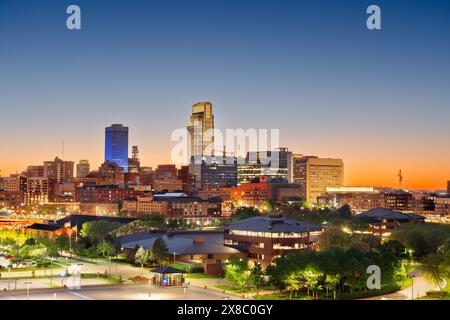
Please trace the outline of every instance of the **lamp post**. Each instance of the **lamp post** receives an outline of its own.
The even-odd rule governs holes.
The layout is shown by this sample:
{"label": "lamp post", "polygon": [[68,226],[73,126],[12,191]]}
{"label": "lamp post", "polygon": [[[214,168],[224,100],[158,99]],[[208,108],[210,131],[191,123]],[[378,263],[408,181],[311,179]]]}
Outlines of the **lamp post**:
{"label": "lamp post", "polygon": [[54,277],[52,277],[53,261],[54,258],[52,257],[50,257],[51,264],[50,269],[50,284],[52,288],[52,278]]}
{"label": "lamp post", "polygon": [[25,283],[27,287],[27,300],[29,300],[29,288],[31,284],[31,282],[27,282]]}
{"label": "lamp post", "polygon": [[111,256],[108,256],[109,262],[109,276],[111,276]]}
{"label": "lamp post", "polygon": [[174,250],[173,255],[173,264],[175,268],[176,253]]}
{"label": "lamp post", "polygon": [[414,275],[410,275],[410,277],[412,281],[411,287],[411,291],[412,297],[411,295],[411,300],[414,300]]}
{"label": "lamp post", "polygon": [[151,279],[149,279],[149,283],[148,296],[149,300],[151,297]]}

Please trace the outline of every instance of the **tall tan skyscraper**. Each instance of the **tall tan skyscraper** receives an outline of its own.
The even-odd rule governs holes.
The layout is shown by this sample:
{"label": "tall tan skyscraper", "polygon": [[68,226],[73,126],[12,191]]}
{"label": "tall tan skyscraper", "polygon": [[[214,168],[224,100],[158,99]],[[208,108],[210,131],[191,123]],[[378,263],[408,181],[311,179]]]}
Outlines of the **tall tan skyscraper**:
{"label": "tall tan skyscraper", "polygon": [[212,112],[212,102],[200,102],[192,105],[192,114],[189,121],[187,129],[190,135],[190,157],[194,157],[213,156],[213,151],[214,135],[213,131],[214,127],[214,116]]}
{"label": "tall tan skyscraper", "polygon": [[77,178],[85,178],[90,172],[90,165],[88,161],[89,160],[80,160],[76,167],[77,171]]}
{"label": "tall tan skyscraper", "polygon": [[317,197],[323,195],[326,191],[326,187],[339,187],[343,186],[344,178],[344,165],[342,160],[340,159],[318,158],[316,157],[296,155],[295,157],[292,157],[292,182],[300,184],[301,190],[301,197],[308,202],[313,204],[317,203]]}

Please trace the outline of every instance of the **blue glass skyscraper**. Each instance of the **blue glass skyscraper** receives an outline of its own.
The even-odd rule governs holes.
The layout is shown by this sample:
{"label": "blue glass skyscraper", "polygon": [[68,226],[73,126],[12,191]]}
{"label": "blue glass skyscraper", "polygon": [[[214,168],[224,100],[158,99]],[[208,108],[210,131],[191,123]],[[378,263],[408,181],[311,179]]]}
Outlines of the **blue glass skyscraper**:
{"label": "blue glass skyscraper", "polygon": [[110,127],[105,127],[105,161],[111,162],[116,164],[121,167],[124,168],[125,172],[128,172],[128,127],[125,127],[121,124],[114,124]]}

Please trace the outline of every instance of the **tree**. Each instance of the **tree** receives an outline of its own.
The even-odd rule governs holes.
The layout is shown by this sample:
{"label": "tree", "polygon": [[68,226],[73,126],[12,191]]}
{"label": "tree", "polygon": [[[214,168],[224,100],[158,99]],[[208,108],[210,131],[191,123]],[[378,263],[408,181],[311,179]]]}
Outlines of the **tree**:
{"label": "tree", "polygon": [[308,296],[309,294],[310,289],[311,290],[313,294],[313,299],[317,290],[321,289],[321,287],[319,283],[319,279],[323,276],[323,274],[315,270],[315,268],[311,267],[307,267],[306,270],[301,273],[303,279],[304,278],[305,279],[308,291]]}
{"label": "tree", "polygon": [[409,249],[413,250],[415,256],[419,258],[424,257],[431,253],[436,253],[439,248],[445,243],[447,239],[450,239],[450,225],[427,223],[405,223],[393,230],[392,239],[397,240]]}
{"label": "tree", "polygon": [[146,251],[142,245],[137,251],[135,254],[135,263],[141,265],[141,268],[149,262],[149,254],[147,250]]}
{"label": "tree", "polygon": [[448,273],[447,270],[447,266],[445,262],[444,256],[438,253],[433,253],[428,255],[422,260],[421,264],[421,268],[427,275],[430,280],[442,290],[445,282],[446,277]]}
{"label": "tree", "polygon": [[248,284],[250,280],[251,274],[248,267],[248,260],[244,259],[239,259],[235,257],[230,257],[229,262],[224,265],[225,276],[225,280],[230,281],[234,287],[236,286],[241,288],[243,292],[245,288]]}
{"label": "tree", "polygon": [[252,286],[256,291],[257,296],[259,293],[259,289],[262,283],[263,279],[263,274],[261,266],[259,263],[255,263],[250,273],[250,282]]}
{"label": "tree", "polygon": [[158,263],[162,260],[165,260],[168,256],[168,249],[167,245],[162,237],[161,236],[154,240],[151,254]]}
{"label": "tree", "polygon": [[104,220],[88,222],[83,223],[81,231],[81,236],[88,239],[94,243],[97,243],[106,239],[111,233],[119,228],[120,224]]}
{"label": "tree", "polygon": [[382,251],[387,252],[391,254],[395,257],[399,259],[403,259],[407,258],[406,249],[406,247],[398,241],[396,240],[390,240],[382,244],[381,249]]}
{"label": "tree", "polygon": [[252,207],[239,207],[235,212],[233,216],[233,219],[236,220],[241,220],[253,217],[261,215],[260,214],[260,213],[256,208]]}
{"label": "tree", "polygon": [[337,213],[340,218],[345,219],[347,220],[352,218],[352,213],[351,208],[348,204],[344,204],[343,206],[338,209],[337,208]]}
{"label": "tree", "polygon": [[164,216],[160,215],[147,215],[149,216],[144,216],[139,219],[143,222],[142,223],[147,227],[147,230],[158,229],[163,229],[166,227],[165,218]]}
{"label": "tree", "polygon": [[290,291],[290,294],[289,299],[292,299],[293,292],[296,291],[300,290],[300,280],[298,274],[295,272],[294,272],[290,274],[289,275],[284,281],[286,290]]}
{"label": "tree", "polygon": [[272,201],[269,199],[265,199],[267,200],[264,200],[260,207],[262,212],[272,212],[274,206]]}
{"label": "tree", "polygon": [[349,244],[350,238],[348,235],[339,228],[335,227],[327,227],[321,234],[319,237],[319,245],[320,249],[326,249],[332,247],[345,247]]}
{"label": "tree", "polygon": [[70,245],[69,240],[68,238],[64,236],[61,236],[55,239],[55,244],[57,248],[60,252],[61,256],[63,251],[67,251],[69,249]]}
{"label": "tree", "polygon": [[109,242],[104,240],[97,245],[96,250],[98,253],[100,255],[104,257],[110,257],[116,254],[115,249],[113,245]]}
{"label": "tree", "polygon": [[167,228],[170,230],[175,230],[182,229],[186,228],[186,224],[183,219],[170,219],[168,220],[167,221]]}
{"label": "tree", "polygon": [[333,290],[334,298],[335,300],[336,298],[336,289],[340,281],[340,276],[338,275],[326,275],[324,282],[326,290],[326,295],[328,298],[328,294],[329,290]]}

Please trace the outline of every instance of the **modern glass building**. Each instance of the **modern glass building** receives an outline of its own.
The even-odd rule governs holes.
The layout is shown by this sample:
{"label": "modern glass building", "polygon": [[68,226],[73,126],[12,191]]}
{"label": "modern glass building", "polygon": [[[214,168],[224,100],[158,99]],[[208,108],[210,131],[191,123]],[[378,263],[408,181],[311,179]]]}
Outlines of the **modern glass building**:
{"label": "modern glass building", "polygon": [[114,163],[123,168],[125,172],[128,172],[128,127],[125,127],[121,124],[114,124],[110,127],[105,128],[105,162],[110,162]]}

